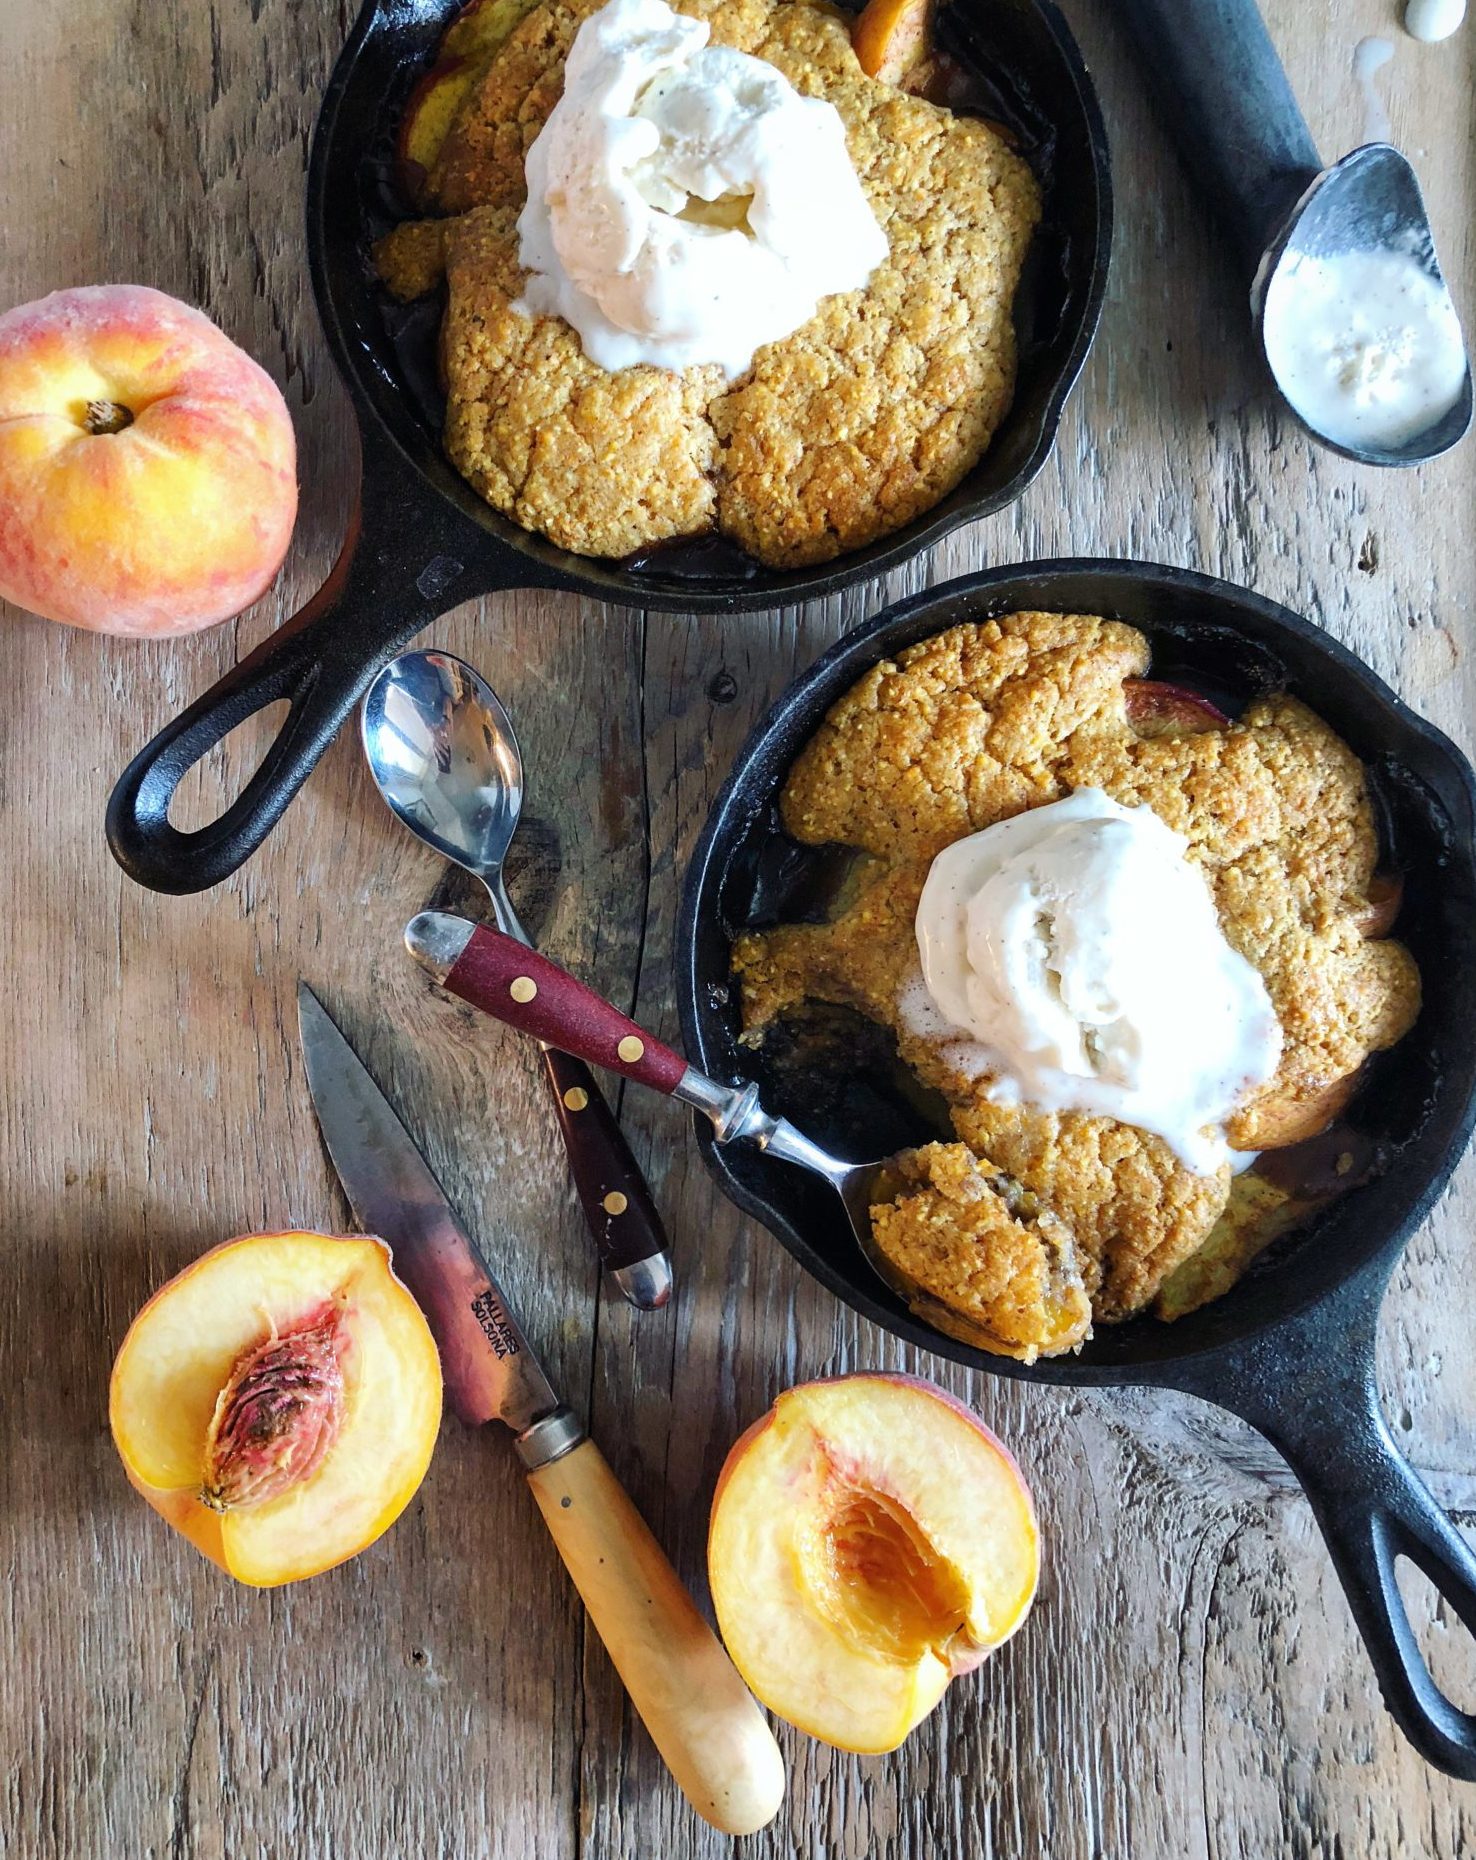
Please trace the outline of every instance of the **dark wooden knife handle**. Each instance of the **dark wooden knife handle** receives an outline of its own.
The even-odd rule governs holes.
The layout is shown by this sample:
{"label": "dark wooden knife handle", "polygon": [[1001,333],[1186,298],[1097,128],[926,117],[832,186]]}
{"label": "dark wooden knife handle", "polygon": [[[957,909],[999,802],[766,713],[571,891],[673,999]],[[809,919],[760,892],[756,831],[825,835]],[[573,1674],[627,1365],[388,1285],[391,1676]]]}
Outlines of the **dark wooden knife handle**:
{"label": "dark wooden knife handle", "polygon": [[[479,924],[470,934],[452,966],[439,978],[446,989],[518,1030],[598,1066],[671,1096],[687,1069],[685,1060],[556,963],[498,930]],[[465,930],[455,919],[426,912],[414,922],[445,922]]]}
{"label": "dark wooden knife handle", "polygon": [[611,1273],[666,1254],[666,1238],[647,1184],[609,1105],[584,1061],[548,1046],[543,1055],[572,1175],[602,1267]]}

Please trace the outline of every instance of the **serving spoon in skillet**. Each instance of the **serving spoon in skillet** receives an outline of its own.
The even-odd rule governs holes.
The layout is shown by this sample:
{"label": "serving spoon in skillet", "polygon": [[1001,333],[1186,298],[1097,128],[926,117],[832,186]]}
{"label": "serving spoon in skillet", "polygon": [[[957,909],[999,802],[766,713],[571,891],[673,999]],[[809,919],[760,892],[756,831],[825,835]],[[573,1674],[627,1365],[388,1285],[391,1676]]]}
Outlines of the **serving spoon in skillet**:
{"label": "serving spoon in skillet", "polygon": [[[756,1085],[727,1086],[713,1080],[558,965],[503,933],[448,913],[428,911],[414,917],[404,933],[407,949],[440,986],[512,1027],[689,1105],[710,1119],[718,1145],[746,1140],[765,1153],[821,1177],[836,1191],[859,1250],[877,1276],[923,1320],[978,1348],[1032,1360],[1037,1351],[1066,1347],[1080,1335],[1087,1313],[1084,1290],[1067,1270],[1075,1290],[1047,1300],[1047,1313],[1062,1335],[1042,1336],[1029,1351],[1006,1341],[933,1299],[880,1248],[873,1235],[870,1211],[875,1203],[893,1199],[901,1180],[897,1156],[848,1164],[822,1149],[787,1120],[764,1111]],[[1009,1205],[1013,1186],[1000,1177],[1000,1189]]]}
{"label": "serving spoon in skillet", "polygon": [[[477,877],[486,888],[498,927],[525,947],[530,943],[505,887],[503,870],[521,815],[524,787],[522,759],[510,718],[490,686],[464,661],[439,651],[411,651],[396,658],[379,673],[363,701],[361,731],[365,754],[379,792],[396,818],[433,851]],[[542,1043],[546,1074],[570,1169],[600,1262],[627,1301],[641,1309],[658,1309],[671,1297],[672,1277],[664,1232],[644,1177],[584,1061]]]}

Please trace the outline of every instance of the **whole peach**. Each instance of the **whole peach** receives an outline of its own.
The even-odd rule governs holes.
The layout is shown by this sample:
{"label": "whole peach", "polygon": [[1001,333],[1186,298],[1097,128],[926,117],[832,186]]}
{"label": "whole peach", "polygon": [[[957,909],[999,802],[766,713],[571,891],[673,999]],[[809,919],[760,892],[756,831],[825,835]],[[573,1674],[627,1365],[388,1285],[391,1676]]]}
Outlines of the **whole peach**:
{"label": "whole peach", "polygon": [[232,617],[261,595],[275,577],[291,537],[297,506],[294,433],[285,401],[267,374],[200,312],[152,288],[122,285],[66,289],[0,316],[0,595],[47,618],[106,633],[161,636],[188,633]]}

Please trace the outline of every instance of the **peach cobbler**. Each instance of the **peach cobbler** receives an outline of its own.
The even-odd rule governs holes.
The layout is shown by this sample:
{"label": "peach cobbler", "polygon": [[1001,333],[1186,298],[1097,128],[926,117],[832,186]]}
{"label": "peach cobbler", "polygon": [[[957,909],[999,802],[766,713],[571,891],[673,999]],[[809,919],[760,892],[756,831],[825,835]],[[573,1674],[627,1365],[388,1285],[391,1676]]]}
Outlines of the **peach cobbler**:
{"label": "peach cobbler", "polygon": [[836,704],[795,763],[782,792],[783,825],[797,841],[855,848],[859,871],[832,920],[741,934],[733,952],[749,1044],[808,1002],[841,1004],[890,1030],[909,1073],[946,1099],[953,1136],[905,1156],[872,1220],[877,1242],[913,1284],[930,1322],[1025,1360],[1077,1346],[1091,1327],[1150,1309],[1171,1317],[1218,1294],[1297,1212],[1296,1199],[1255,1158],[1308,1140],[1339,1118],[1370,1055],[1399,1041],[1419,1012],[1420,978],[1408,950],[1388,936],[1399,891],[1384,875],[1364,769],[1348,747],[1307,706],[1285,695],[1256,698],[1234,722],[1184,689],[1150,682],[1148,642],[1129,625],[1090,616],[1028,612],[957,626],[878,665]]}
{"label": "peach cobbler", "polygon": [[998,126],[954,111],[863,69],[845,16],[808,0],[565,0],[484,0],[457,15],[435,66],[408,107],[400,148],[420,212],[378,242],[374,263],[399,299],[447,287],[441,338],[446,453],[483,498],[523,526],[581,554],[618,558],[678,539],[719,532],[762,563],[787,569],[822,562],[904,526],[948,494],[982,456],[1010,405],[1017,366],[1012,306],[1042,202],[1035,176]]}

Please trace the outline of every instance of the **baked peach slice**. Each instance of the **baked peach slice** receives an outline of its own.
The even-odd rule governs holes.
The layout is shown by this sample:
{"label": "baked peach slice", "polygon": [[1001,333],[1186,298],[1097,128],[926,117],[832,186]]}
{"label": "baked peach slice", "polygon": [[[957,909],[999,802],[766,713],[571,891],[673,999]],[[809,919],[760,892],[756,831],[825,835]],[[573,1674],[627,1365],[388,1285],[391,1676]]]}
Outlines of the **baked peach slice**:
{"label": "baked peach slice", "polygon": [[1403,875],[1396,872],[1377,872],[1369,882],[1366,901],[1356,920],[1361,935],[1368,940],[1378,940],[1390,934],[1402,908],[1404,889]]}
{"label": "baked peach slice", "polygon": [[1364,1067],[1358,1067],[1337,1079],[1320,1081],[1273,1079],[1261,1094],[1254,1096],[1234,1115],[1229,1126],[1230,1147],[1244,1152],[1288,1148],[1324,1133],[1347,1110],[1364,1081]]}
{"label": "baked peach slice", "polygon": [[852,45],[863,70],[870,76],[899,86],[905,84],[930,56],[934,0],[869,0],[850,28]]}
{"label": "baked peach slice", "polygon": [[456,15],[438,47],[436,60],[413,87],[403,112],[395,144],[400,183],[413,202],[423,202],[427,180],[462,107],[497,51],[537,0],[469,0]]}
{"label": "baked peach slice", "polygon": [[1141,678],[1129,678],[1123,683],[1124,701],[1128,722],[1140,736],[1151,737],[1204,733],[1229,728],[1229,719],[1211,702],[1185,687],[1167,682]]}
{"label": "baked peach slice", "polygon": [[890,1751],[932,1710],[951,1681],[974,1668],[1021,1625],[1035,1595],[1039,1566],[1038,1532],[1031,1496],[1010,1453],[974,1414],[937,1386],[900,1375],[873,1373],[807,1383],[790,1390],[733,1445],[718,1481],[710,1525],[708,1559],[713,1606],[731,1658],[755,1695],[775,1714],[832,1746],[862,1754]]}
{"label": "baked peach slice", "polygon": [[463,102],[469,94],[480,69],[475,59],[463,56],[439,58],[417,82],[407,99],[396,141],[397,166],[401,186],[413,202],[423,202],[427,179]]}
{"label": "baked peach slice", "polygon": [[441,1372],[434,1339],[416,1302],[392,1271],[389,1249],[376,1238],[289,1232],[234,1238],[202,1256],[157,1292],[130,1325],[113,1367],[109,1422],[129,1479],[152,1507],[210,1559],[243,1583],[264,1588],[309,1576],[341,1563],[380,1537],[414,1495],[430,1462],[441,1412]]}

